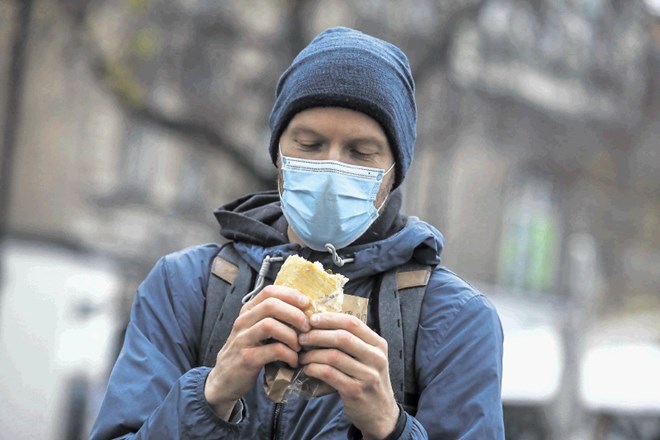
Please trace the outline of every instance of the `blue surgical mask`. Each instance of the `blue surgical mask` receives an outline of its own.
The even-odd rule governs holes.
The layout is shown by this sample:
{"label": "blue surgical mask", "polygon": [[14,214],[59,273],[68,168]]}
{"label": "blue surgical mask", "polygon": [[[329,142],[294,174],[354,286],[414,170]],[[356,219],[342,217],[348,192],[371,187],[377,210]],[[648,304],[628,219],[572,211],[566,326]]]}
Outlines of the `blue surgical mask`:
{"label": "blue surgical mask", "polygon": [[374,203],[384,176],[393,169],[394,164],[387,170],[351,165],[336,161],[326,160],[311,160],[287,157],[280,153],[283,178],[283,188],[280,195],[283,212],[290,226],[307,247],[319,251],[326,250],[326,244],[331,244],[336,249],[344,248],[362,235],[378,217],[379,211],[385,202],[377,209]]}

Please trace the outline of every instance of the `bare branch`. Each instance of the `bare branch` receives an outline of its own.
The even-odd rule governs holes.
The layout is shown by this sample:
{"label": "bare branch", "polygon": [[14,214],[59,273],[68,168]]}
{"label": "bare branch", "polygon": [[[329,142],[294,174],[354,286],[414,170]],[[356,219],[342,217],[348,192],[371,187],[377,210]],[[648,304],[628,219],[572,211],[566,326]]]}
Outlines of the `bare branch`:
{"label": "bare branch", "polygon": [[86,17],[80,12],[89,13],[88,8],[64,8],[67,12],[71,10],[75,12],[73,19],[79,43],[90,70],[99,83],[106,90],[112,95],[123,110],[132,117],[158,126],[164,129],[169,130],[193,140],[192,146],[207,144],[224,152],[231,156],[237,165],[252,175],[257,185],[265,189],[274,187],[275,173],[266,171],[256,166],[250,154],[250,149],[232,142],[218,130],[201,120],[170,116],[164,111],[149,103],[146,97],[146,88],[140,83],[126,64],[118,60],[112,60],[96,45],[94,39],[89,36],[84,25]]}

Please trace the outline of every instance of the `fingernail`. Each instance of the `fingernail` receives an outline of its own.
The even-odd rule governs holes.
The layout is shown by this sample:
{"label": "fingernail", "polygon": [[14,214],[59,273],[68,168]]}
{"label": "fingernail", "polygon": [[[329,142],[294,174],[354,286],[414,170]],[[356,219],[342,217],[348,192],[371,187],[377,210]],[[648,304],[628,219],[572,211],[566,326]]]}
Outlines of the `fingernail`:
{"label": "fingernail", "polygon": [[299,342],[302,344],[306,343],[308,340],[308,335],[306,334],[301,334],[299,337]]}
{"label": "fingernail", "polygon": [[317,314],[311,316],[310,320],[312,324],[319,324],[320,322],[320,316]]}

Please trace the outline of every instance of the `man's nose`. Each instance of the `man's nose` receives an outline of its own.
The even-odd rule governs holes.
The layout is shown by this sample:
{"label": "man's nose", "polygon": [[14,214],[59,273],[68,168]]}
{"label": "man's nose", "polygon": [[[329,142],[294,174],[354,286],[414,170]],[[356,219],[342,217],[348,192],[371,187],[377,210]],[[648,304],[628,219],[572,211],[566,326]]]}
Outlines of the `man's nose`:
{"label": "man's nose", "polygon": [[340,161],[342,161],[342,157],[343,149],[341,145],[333,144],[331,144],[327,151],[327,160]]}

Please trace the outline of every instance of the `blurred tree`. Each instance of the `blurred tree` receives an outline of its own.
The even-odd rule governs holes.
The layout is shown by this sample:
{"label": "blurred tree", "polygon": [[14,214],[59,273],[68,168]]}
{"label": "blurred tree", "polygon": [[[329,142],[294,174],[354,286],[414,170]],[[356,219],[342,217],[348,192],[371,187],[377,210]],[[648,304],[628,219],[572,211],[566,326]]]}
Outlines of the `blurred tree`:
{"label": "blurred tree", "polygon": [[[490,225],[464,223],[465,213],[449,206],[461,193],[455,173],[467,144],[488,148],[500,156],[507,171],[492,172],[492,193],[482,197],[507,199],[507,175],[553,180],[551,200],[562,201],[561,213],[571,213],[569,192],[584,184],[617,190],[621,196],[594,207],[587,213],[598,241],[607,243],[609,230],[627,231],[632,240],[637,226],[633,217],[622,224],[618,211],[634,209],[624,202],[632,196],[646,198],[649,191],[637,188],[629,169],[638,141],[648,138],[658,114],[652,91],[657,77],[648,9],[641,0],[524,1],[520,0],[420,1],[412,6],[406,1],[263,1],[231,2],[154,0],[58,0],[77,31],[79,49],[83,50],[100,84],[114,95],[131,118],[190,138],[190,146],[211,145],[231,156],[263,188],[273,187],[274,170],[262,148],[269,135],[266,125],[276,78],[302,46],[321,28],[339,23],[357,27],[398,43],[409,54],[417,80],[420,114],[417,153],[422,158],[407,185],[407,207],[435,222],[450,234],[450,243],[470,243],[470,237],[488,246],[481,260],[469,245],[455,251],[453,263],[466,266],[478,278],[494,281],[497,271],[498,238],[507,227],[501,224],[505,207],[501,206]],[[607,248],[602,263],[613,272],[620,258]],[[564,234],[577,227],[569,217],[563,221]],[[472,210],[479,200],[475,199],[464,207]],[[621,232],[611,236],[621,240]],[[465,225],[457,230],[456,221]]]}
{"label": "blurred tree", "polygon": [[3,107],[0,116],[4,116],[4,120],[0,121],[0,128],[2,128],[2,149],[0,153],[1,160],[0,165],[0,240],[4,239],[8,226],[8,214],[10,202],[12,183],[12,173],[16,146],[17,124],[21,106],[21,94],[23,87],[25,73],[26,45],[30,31],[32,4],[31,0],[22,1],[13,11],[7,6],[5,12],[15,12],[15,19],[11,28],[11,34],[9,48],[7,52],[9,61],[7,65],[7,90],[4,102],[0,103]]}

